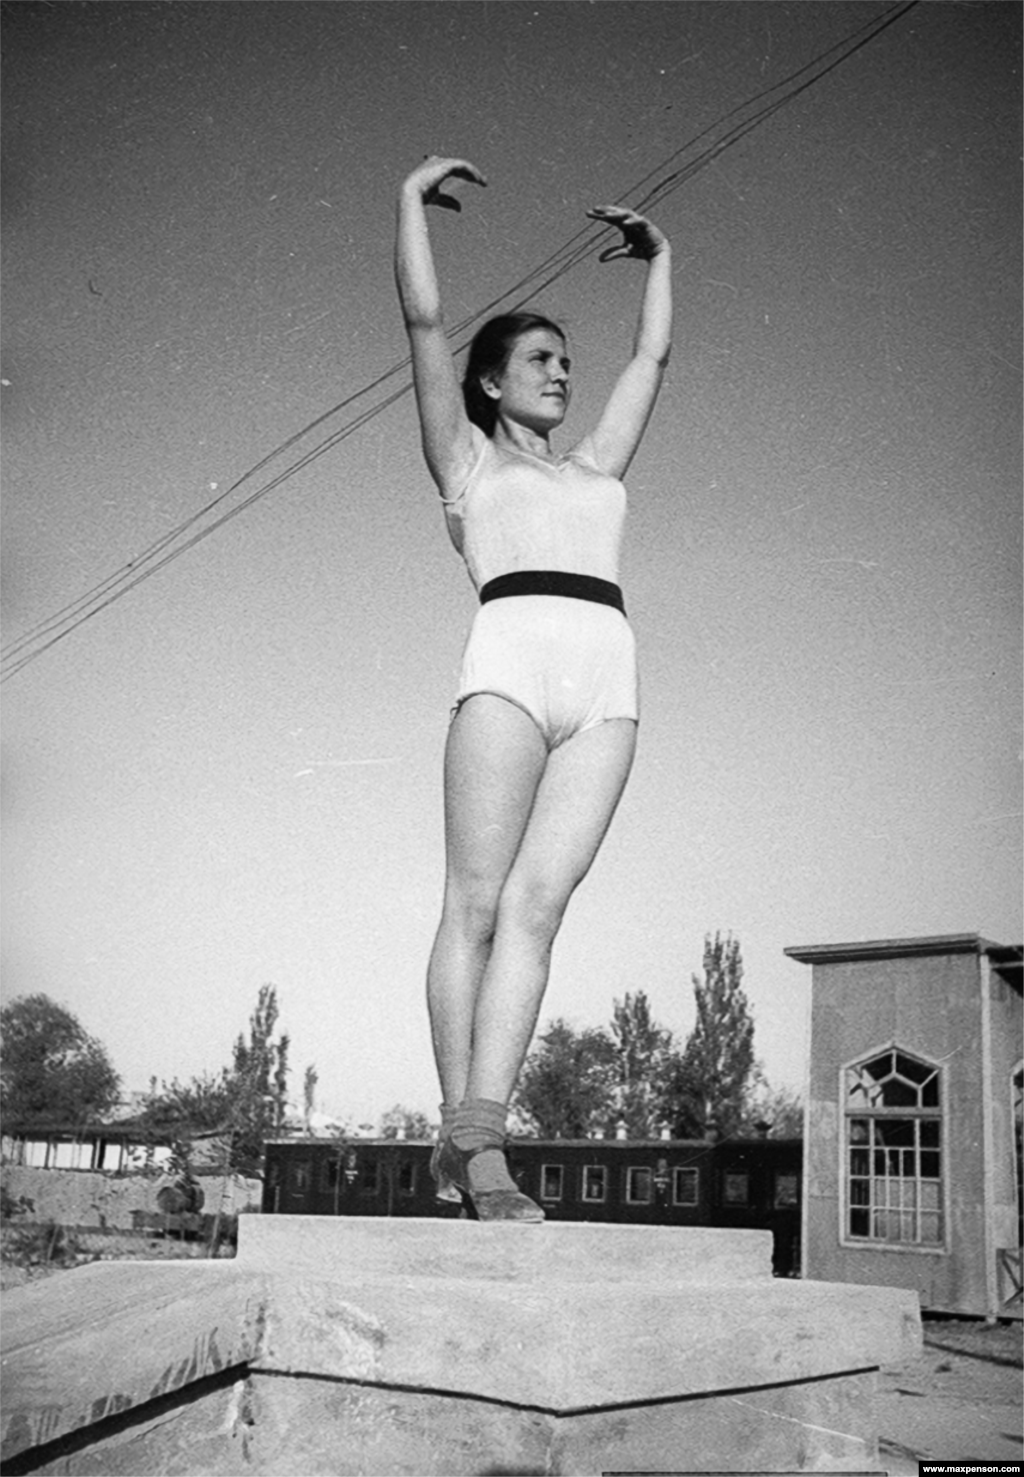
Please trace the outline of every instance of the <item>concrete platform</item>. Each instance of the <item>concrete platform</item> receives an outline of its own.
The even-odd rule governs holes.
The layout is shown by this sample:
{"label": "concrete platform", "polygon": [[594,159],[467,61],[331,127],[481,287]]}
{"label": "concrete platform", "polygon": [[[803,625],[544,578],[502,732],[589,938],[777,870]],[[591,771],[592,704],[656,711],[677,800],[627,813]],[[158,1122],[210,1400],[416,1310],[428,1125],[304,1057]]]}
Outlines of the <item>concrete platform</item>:
{"label": "concrete platform", "polygon": [[770,1234],[761,1232],[552,1223],[542,1226],[486,1225],[466,1221],[245,1216],[235,1262],[102,1264],[8,1294],[3,1327],[3,1449],[5,1470],[113,1474],[360,1474],[384,1477],[501,1473],[878,1471],[874,1373],[921,1348],[917,1297],[897,1291],[772,1279]]}

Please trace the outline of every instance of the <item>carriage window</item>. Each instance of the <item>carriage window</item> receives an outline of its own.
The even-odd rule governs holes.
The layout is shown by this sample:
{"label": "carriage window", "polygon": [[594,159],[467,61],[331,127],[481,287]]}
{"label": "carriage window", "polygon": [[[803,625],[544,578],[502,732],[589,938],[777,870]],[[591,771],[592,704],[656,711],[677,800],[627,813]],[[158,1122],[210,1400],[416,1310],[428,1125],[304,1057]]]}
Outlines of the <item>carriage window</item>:
{"label": "carriage window", "polygon": [[647,1167],[632,1167],[627,1169],[626,1188],[626,1200],[628,1204],[649,1204],[653,1198],[653,1178],[651,1169]]}
{"label": "carriage window", "polygon": [[299,1161],[292,1166],[291,1185],[293,1192],[298,1193],[308,1191],[310,1184],[310,1165],[308,1161]]}
{"label": "carriage window", "polygon": [[400,1194],[410,1196],[415,1193],[416,1177],[416,1167],[414,1161],[404,1161],[399,1163],[398,1176],[398,1190]]}
{"label": "carriage window", "polygon": [[796,1207],[799,1202],[799,1177],[795,1174],[778,1173],[775,1177],[775,1184],[773,1204],[776,1209]]}
{"label": "carriage window", "polygon": [[605,1201],[607,1192],[607,1172],[605,1166],[590,1165],[584,1167],[582,1174],[582,1191],[581,1198],[584,1202],[597,1203]]}
{"label": "carriage window", "polygon": [[673,1203],[678,1206],[695,1206],[699,1204],[699,1170],[695,1168],[675,1168],[673,1172]]}
{"label": "carriage window", "polygon": [[556,1201],[561,1200],[563,1192],[563,1167],[559,1165],[544,1164],[541,1171],[541,1198],[550,1201]]}
{"label": "carriage window", "polygon": [[379,1191],[379,1162],[375,1159],[361,1161],[359,1168],[359,1190],[362,1195],[376,1195]]}
{"label": "carriage window", "polygon": [[744,1172],[726,1172],[723,1177],[723,1198],[725,1205],[746,1206],[749,1202],[749,1175]]}
{"label": "carriage window", "polygon": [[846,1135],[847,1233],[852,1240],[935,1248],[943,1243],[940,1069],[895,1048],[846,1069]]}
{"label": "carriage window", "polygon": [[320,1175],[320,1190],[325,1191],[333,1191],[339,1186],[341,1167],[337,1158],[333,1158],[322,1161]]}

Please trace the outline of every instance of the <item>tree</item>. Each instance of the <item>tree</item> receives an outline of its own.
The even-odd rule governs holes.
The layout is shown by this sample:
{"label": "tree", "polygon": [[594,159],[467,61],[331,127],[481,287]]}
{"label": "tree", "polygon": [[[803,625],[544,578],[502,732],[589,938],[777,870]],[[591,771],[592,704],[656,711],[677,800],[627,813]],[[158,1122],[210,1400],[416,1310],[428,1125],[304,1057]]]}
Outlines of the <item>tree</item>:
{"label": "tree", "polygon": [[88,1034],[74,1015],[43,993],[15,999],[0,1012],[0,1106],[9,1123],[47,1123],[78,1127],[107,1113],[119,1100],[120,1080],[103,1045]]}
{"label": "tree", "polygon": [[406,1140],[417,1141],[430,1141],[433,1131],[427,1117],[421,1112],[409,1110],[403,1104],[396,1104],[381,1117],[380,1134],[382,1138],[393,1139],[398,1138],[400,1131]]}
{"label": "tree", "polygon": [[144,1117],[150,1127],[174,1133],[186,1149],[191,1140],[202,1134],[222,1134],[229,1166],[242,1174],[258,1175],[262,1162],[264,1141],[282,1128],[286,1104],[289,1038],[283,1032],[275,1043],[273,1038],[279,1015],[275,986],[267,984],[260,989],[256,1008],[251,1017],[248,1041],[241,1033],[234,1044],[232,1066],[223,1068],[219,1075],[197,1077],[184,1086],[176,1080],[148,1103]]}
{"label": "tree", "polygon": [[236,1102],[230,1075],[225,1068],[218,1077],[205,1073],[183,1084],[178,1079],[164,1084],[161,1093],[152,1092],[143,1115],[151,1127],[166,1129],[186,1127],[192,1136],[222,1131],[230,1120]]}
{"label": "tree", "polygon": [[721,1136],[737,1133],[742,1124],[748,1084],[754,1065],[753,1044],[754,1024],[742,986],[743,970],[739,941],[716,934],[713,942],[709,934],[705,940],[703,981],[694,974],[692,979],[697,1015],[696,1023],[673,1073],[670,1096],[676,1132],[684,1136],[701,1136],[711,1127]]}
{"label": "tree", "polygon": [[759,1064],[755,1064],[750,1079],[740,1132],[746,1135],[765,1132],[767,1137],[775,1139],[804,1137],[804,1108],[802,1096],[791,1088],[772,1088]]}
{"label": "tree", "polygon": [[315,1110],[315,1091],[318,1081],[318,1074],[313,1063],[307,1067],[304,1079],[304,1124],[308,1135],[312,1133],[312,1121]]}
{"label": "tree", "polygon": [[614,1116],[618,1058],[615,1042],[602,1028],[587,1028],[577,1033],[563,1018],[550,1024],[526,1059],[512,1101],[512,1112],[540,1138],[583,1138]]}
{"label": "tree", "polygon": [[275,985],[267,984],[260,988],[257,1005],[250,1019],[249,1041],[240,1033],[233,1049],[233,1077],[242,1091],[266,1105],[268,1124],[278,1131],[283,1124],[287,1099],[288,1055],[291,1040],[284,1032],[275,1046],[273,1035],[279,1015]]}
{"label": "tree", "polygon": [[626,1124],[629,1138],[655,1137],[665,1116],[666,1077],[672,1066],[672,1034],[653,1020],[646,992],[640,991],[634,996],[627,992],[623,1001],[615,1000],[613,1007],[612,1034],[615,1042],[617,1063],[617,1112]]}

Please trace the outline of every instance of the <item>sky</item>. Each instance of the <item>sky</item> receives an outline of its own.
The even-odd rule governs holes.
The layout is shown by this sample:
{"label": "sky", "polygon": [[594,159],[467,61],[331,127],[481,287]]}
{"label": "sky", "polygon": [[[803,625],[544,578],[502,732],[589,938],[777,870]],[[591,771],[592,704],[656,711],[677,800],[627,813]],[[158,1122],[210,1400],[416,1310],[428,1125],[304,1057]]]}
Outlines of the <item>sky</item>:
{"label": "sky", "polygon": [[[773,1086],[803,1087],[811,971],[783,955],[788,946],[963,932],[1021,942],[1020,6],[926,0],[665,198],[651,215],[673,240],[678,330],[656,418],[631,469],[623,590],[639,645],[643,706],[637,764],[599,860],[568,908],[540,1020],[607,1025],[615,999],[644,990],[657,1020],[685,1041],[707,933],[740,939],[758,1055]],[[479,311],[585,226],[588,206],[637,198],[633,186],[699,133],[888,9],[870,2],[495,0],[41,3],[3,4],[3,613],[7,643],[82,595],[223,494],[249,467],[405,357],[392,273],[393,212],[399,182],[428,152],[468,156],[490,181],[431,222],[449,323]],[[412,402],[407,395],[14,674],[3,686],[3,1001],[40,991],[65,1004],[105,1046],[128,1089],[221,1069],[265,982],[276,985],[299,1100],[306,1066],[317,1068],[317,1108],[357,1127],[398,1103],[435,1117],[437,1097],[422,986],[444,885],[441,768],[448,716],[474,600],[422,462]],[[535,300],[569,329],[575,397],[561,446],[585,433],[629,354],[643,268],[590,257]],[[343,425],[340,411],[307,444]]]}

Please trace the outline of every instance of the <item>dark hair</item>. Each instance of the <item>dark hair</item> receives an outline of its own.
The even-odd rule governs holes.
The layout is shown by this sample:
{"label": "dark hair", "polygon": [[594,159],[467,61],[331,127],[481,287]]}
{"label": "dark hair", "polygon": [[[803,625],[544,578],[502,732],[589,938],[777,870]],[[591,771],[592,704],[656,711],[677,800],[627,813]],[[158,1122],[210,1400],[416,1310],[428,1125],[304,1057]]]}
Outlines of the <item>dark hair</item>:
{"label": "dark hair", "polygon": [[500,374],[504,369],[518,339],[528,332],[539,329],[554,331],[565,342],[565,332],[558,324],[541,315],[529,312],[516,312],[495,317],[485,323],[473,337],[462,383],[464,402],[468,418],[489,436],[493,434],[497,419],[497,405],[485,392],[480,382],[483,378]]}

